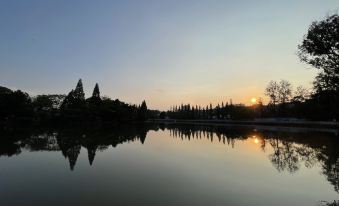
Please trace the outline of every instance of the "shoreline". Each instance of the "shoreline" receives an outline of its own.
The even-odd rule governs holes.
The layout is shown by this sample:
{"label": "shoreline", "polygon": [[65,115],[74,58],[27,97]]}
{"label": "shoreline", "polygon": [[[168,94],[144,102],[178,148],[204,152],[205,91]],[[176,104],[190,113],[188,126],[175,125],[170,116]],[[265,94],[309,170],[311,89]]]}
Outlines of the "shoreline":
{"label": "shoreline", "polygon": [[260,120],[192,120],[186,119],[188,120],[176,119],[151,119],[153,120],[148,120],[145,122],[160,123],[176,123],[191,124],[214,125],[222,126],[223,125],[245,125],[252,126],[269,126],[290,127],[302,128],[317,129],[332,129],[339,130],[339,124],[338,122],[316,121],[282,121]]}

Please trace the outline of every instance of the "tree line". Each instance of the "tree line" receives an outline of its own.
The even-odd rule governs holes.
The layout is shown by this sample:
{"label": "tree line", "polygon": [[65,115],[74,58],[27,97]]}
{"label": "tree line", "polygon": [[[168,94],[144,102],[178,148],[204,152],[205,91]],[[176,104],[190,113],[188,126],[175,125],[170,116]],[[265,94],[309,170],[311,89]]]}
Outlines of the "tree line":
{"label": "tree line", "polygon": [[101,97],[98,83],[95,85],[92,96],[86,99],[83,87],[82,80],[80,79],[75,88],[66,95],[59,95],[55,94],[49,95],[38,95],[34,97],[31,97],[26,93],[20,90],[13,91],[4,87],[0,87],[0,123],[7,124],[22,122],[37,122],[41,123],[50,122],[62,122],[94,122],[98,123],[107,122],[136,122],[145,121],[150,116],[154,114],[154,111],[148,110],[145,100],[139,105],[125,103],[117,99],[113,100],[107,97]]}
{"label": "tree line", "polygon": [[173,106],[169,111],[160,113],[160,118],[164,118],[168,117],[174,119],[247,119],[255,116],[253,109],[242,104],[233,104],[231,99],[230,102],[223,103],[225,102],[220,103],[213,107],[212,103],[206,106],[202,106],[186,104],[182,104],[178,106]]}
{"label": "tree line", "polygon": [[319,71],[313,82],[313,88],[309,90],[302,86],[298,86],[294,92],[290,82],[285,80],[275,81],[270,81],[267,86],[264,93],[271,100],[264,106],[261,99],[251,106],[246,106],[242,104],[223,103],[213,107],[212,104],[205,107],[195,106],[188,104],[171,107],[169,111],[161,113],[161,118],[190,119],[248,119],[268,117],[301,118],[312,120],[317,120],[336,121],[339,117],[339,21],[339,14],[334,14],[320,21],[316,21],[312,23],[298,48],[298,55],[301,61],[310,65]]}

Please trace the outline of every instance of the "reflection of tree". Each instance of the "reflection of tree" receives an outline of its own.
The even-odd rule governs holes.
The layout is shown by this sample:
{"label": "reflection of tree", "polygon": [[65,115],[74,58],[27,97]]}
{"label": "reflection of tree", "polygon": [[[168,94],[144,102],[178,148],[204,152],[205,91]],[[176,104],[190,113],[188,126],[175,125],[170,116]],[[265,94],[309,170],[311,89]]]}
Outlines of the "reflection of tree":
{"label": "reflection of tree", "polygon": [[72,170],[73,170],[75,166],[78,156],[80,153],[81,148],[80,143],[81,135],[80,135],[76,132],[62,131],[64,132],[60,132],[57,137],[57,142],[62,153],[65,158],[68,158],[71,171]]}
{"label": "reflection of tree", "polygon": [[242,134],[238,132],[240,131],[235,131],[234,128],[216,127],[211,126],[193,125],[188,126],[186,125],[168,125],[168,129],[170,129],[170,136],[184,140],[200,139],[205,138],[211,141],[211,142],[216,141],[220,142],[221,143],[231,145],[233,149],[235,144],[236,139],[244,139]]}
{"label": "reflection of tree", "polygon": [[331,184],[333,184],[336,191],[339,192],[339,146],[339,142],[338,138],[332,138],[328,143],[327,145],[322,147],[321,155],[319,155],[319,159],[321,160],[323,169],[323,173]]}
{"label": "reflection of tree", "polygon": [[323,172],[327,178],[328,181],[331,182],[332,186],[333,184],[335,189],[338,193],[339,191],[339,159],[337,159],[334,163],[328,164],[325,163],[323,166]]}
{"label": "reflection of tree", "polygon": [[316,150],[307,146],[303,145],[301,146],[296,148],[297,153],[299,154],[300,160],[304,162],[305,167],[310,168],[314,166],[318,161],[317,156],[319,154],[318,150]]}
{"label": "reflection of tree", "polygon": [[319,160],[320,154],[319,149],[308,146],[304,144],[296,144],[295,142],[288,140],[289,141],[278,139],[270,139],[269,141],[274,151],[273,153],[268,156],[274,166],[276,167],[279,172],[286,171],[291,172],[291,173],[295,172],[300,168],[300,164],[303,163],[305,167],[310,168],[314,166]]}
{"label": "reflection of tree", "polygon": [[55,151],[60,150],[57,141],[57,135],[56,133],[44,132],[46,133],[38,134],[34,134],[29,138],[25,141],[25,147],[31,151],[38,151],[42,149],[45,150],[51,151]]}
{"label": "reflection of tree", "polygon": [[261,142],[261,145],[260,146],[263,152],[265,152],[266,146],[266,141],[264,138]]}
{"label": "reflection of tree", "polygon": [[17,155],[21,153],[22,141],[26,141],[31,135],[31,131],[25,128],[21,128],[20,130],[1,130],[0,128],[0,157],[3,156],[7,156],[9,157],[13,155]]}
{"label": "reflection of tree", "polygon": [[273,151],[268,157],[276,169],[280,172],[286,171],[292,173],[297,172],[303,164],[306,168],[310,168],[317,164],[321,166],[324,174],[330,183],[334,185],[335,190],[339,193],[339,140],[330,133],[299,131],[294,132],[288,131],[286,132],[278,130],[265,130],[259,131],[242,127],[243,128],[231,127],[206,126],[198,125],[167,125],[170,130],[170,135],[176,138],[190,140],[192,138],[201,139],[201,137],[212,140],[213,142],[213,135],[216,135],[218,142],[225,144],[226,142],[233,147],[236,141],[255,136],[259,136],[263,138],[260,142],[262,150],[265,151],[266,143],[268,143],[272,147]]}
{"label": "reflection of tree", "polygon": [[277,170],[277,171],[294,173],[303,165],[308,168],[310,168],[317,164],[322,167],[322,172],[330,183],[334,185],[335,190],[339,192],[339,140],[334,136],[328,133],[314,132],[297,132],[263,129],[255,129],[248,127],[239,127],[191,125],[183,125],[167,124],[169,125],[121,126],[117,128],[76,128],[35,131],[0,133],[0,156],[9,156],[20,153],[22,148],[32,151],[61,151],[64,157],[68,159],[71,170],[75,168],[76,162],[82,147],[87,150],[89,165],[93,164],[97,152],[101,152],[111,147],[115,147],[126,142],[135,141],[145,142],[148,130],[163,130],[168,129],[171,137],[186,140],[199,140],[204,138],[210,141],[228,145],[234,148],[236,142],[250,138],[256,137],[260,138],[260,146],[264,152],[270,150],[266,147],[271,145],[273,152],[267,156]]}
{"label": "reflection of tree", "polygon": [[339,192],[339,142],[336,137],[325,137],[323,136],[318,138],[308,137],[310,139],[299,139],[297,138],[285,140],[283,138],[275,139],[270,140],[272,147],[275,151],[269,157],[273,164],[279,172],[283,171],[294,172],[299,169],[301,161],[304,163],[305,167],[309,168],[313,167],[317,162],[322,168],[323,173],[327,178],[327,179],[334,187],[335,191]]}
{"label": "reflection of tree", "polygon": [[145,126],[140,125],[138,126],[121,126],[118,128],[110,127],[108,128],[104,127],[92,128],[90,129],[82,127],[76,127],[61,129],[50,129],[34,130],[23,133],[19,130],[14,132],[8,133],[0,132],[0,156],[11,156],[15,154],[19,154],[22,147],[30,151],[61,151],[62,155],[69,161],[70,169],[73,170],[75,166],[82,147],[83,147],[87,150],[89,163],[92,166],[97,151],[101,152],[107,149],[111,146],[115,147],[125,142],[134,141],[138,140],[143,144],[146,139],[147,133],[150,129],[157,130],[158,126],[153,125]]}
{"label": "reflection of tree", "polygon": [[87,148],[89,163],[91,166],[93,162],[95,157],[97,147],[95,146],[88,146]]}
{"label": "reflection of tree", "polygon": [[7,156],[9,157],[13,155],[17,155],[21,153],[21,149],[19,145],[15,143],[11,142],[2,142],[1,140],[0,145],[0,156]]}
{"label": "reflection of tree", "polygon": [[66,153],[66,157],[69,159],[70,169],[73,170],[76,163],[78,157],[80,153],[81,146],[80,145],[76,145],[72,147],[67,149],[65,152]]}
{"label": "reflection of tree", "polygon": [[276,139],[274,140],[270,140],[270,143],[274,151],[273,154],[269,155],[269,159],[270,159],[272,163],[279,172],[286,170],[292,173],[296,171],[300,168],[299,159],[299,154],[298,154],[296,149],[293,144],[293,143],[280,140]]}
{"label": "reflection of tree", "polygon": [[335,199],[333,202],[321,201],[319,205],[320,206],[339,206],[339,200],[335,201]]}
{"label": "reflection of tree", "polygon": [[60,131],[58,137],[58,144],[64,156],[69,159],[71,170],[73,170],[76,163],[77,158],[80,153],[81,147],[83,147],[87,149],[89,164],[92,165],[97,151],[103,151],[107,149],[110,145],[114,147],[125,142],[130,141],[140,140],[141,143],[144,143],[149,128],[144,127],[128,126],[120,127],[116,129],[112,128],[106,128],[84,129],[68,130]]}

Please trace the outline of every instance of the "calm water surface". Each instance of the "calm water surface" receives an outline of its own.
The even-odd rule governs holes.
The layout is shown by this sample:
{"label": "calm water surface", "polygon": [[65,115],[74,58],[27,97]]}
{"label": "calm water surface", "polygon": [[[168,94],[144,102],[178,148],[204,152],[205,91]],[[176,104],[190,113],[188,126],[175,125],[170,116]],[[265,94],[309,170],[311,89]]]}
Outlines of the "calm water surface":
{"label": "calm water surface", "polygon": [[73,205],[219,205],[282,205],[305,206],[318,205],[322,200],[329,201],[339,199],[339,136],[334,132],[325,132],[267,127],[234,127],[167,125],[150,125],[141,127],[99,128],[95,129],[83,128],[49,129],[9,131],[0,133],[0,202],[1,206],[32,205]]}

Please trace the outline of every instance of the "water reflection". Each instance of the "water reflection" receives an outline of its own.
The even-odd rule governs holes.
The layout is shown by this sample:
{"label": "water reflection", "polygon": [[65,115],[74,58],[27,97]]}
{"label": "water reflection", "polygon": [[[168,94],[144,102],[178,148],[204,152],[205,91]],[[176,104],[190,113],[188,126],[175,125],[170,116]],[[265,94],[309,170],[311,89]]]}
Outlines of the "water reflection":
{"label": "water reflection", "polygon": [[267,153],[267,157],[278,172],[296,173],[303,165],[307,168],[311,168],[318,164],[321,167],[322,173],[333,186],[335,191],[339,193],[339,142],[337,134],[330,132],[321,132],[293,129],[261,128],[249,127],[232,127],[212,126],[190,125],[192,126],[170,124],[166,125],[129,126],[121,126],[118,128],[81,128],[26,130],[25,129],[9,131],[2,131],[0,134],[0,156],[5,157],[9,157],[20,154],[22,150],[35,151],[60,151],[63,156],[69,161],[69,166],[71,170],[76,169],[76,163],[82,147],[87,149],[89,165],[93,164],[97,151],[101,152],[112,146],[112,147],[132,141],[145,142],[148,131],[153,130],[168,130],[171,137],[182,140],[205,139],[223,144],[227,147],[236,148],[238,141],[251,140],[255,146],[260,147],[263,152]]}
{"label": "water reflection", "polygon": [[96,128],[92,129],[78,128],[57,129],[49,130],[50,129],[34,131],[36,130],[21,130],[9,131],[1,133],[0,144],[0,156],[6,156],[19,155],[23,149],[30,151],[61,151],[62,155],[69,161],[70,169],[74,170],[78,156],[82,147],[87,149],[89,164],[92,165],[97,151],[104,151],[110,146],[114,147],[125,142],[134,141],[138,141],[144,143],[148,131],[151,127],[129,127],[111,128]]}
{"label": "water reflection", "polygon": [[262,150],[265,152],[266,145],[269,144],[274,151],[267,156],[278,172],[282,172],[286,171],[290,173],[294,173],[298,171],[303,164],[306,168],[310,168],[318,164],[322,167],[322,173],[326,176],[328,181],[333,185],[336,192],[339,192],[339,142],[337,133],[333,132],[321,132],[309,131],[301,129],[279,129],[273,128],[255,129],[248,127],[230,127],[192,126],[188,127],[184,126],[175,126],[171,125],[169,128],[173,137],[182,139],[201,138],[201,137],[209,139],[211,141],[215,140],[214,135],[218,142],[229,145],[234,149],[236,141],[252,138],[255,144],[259,144]]}

